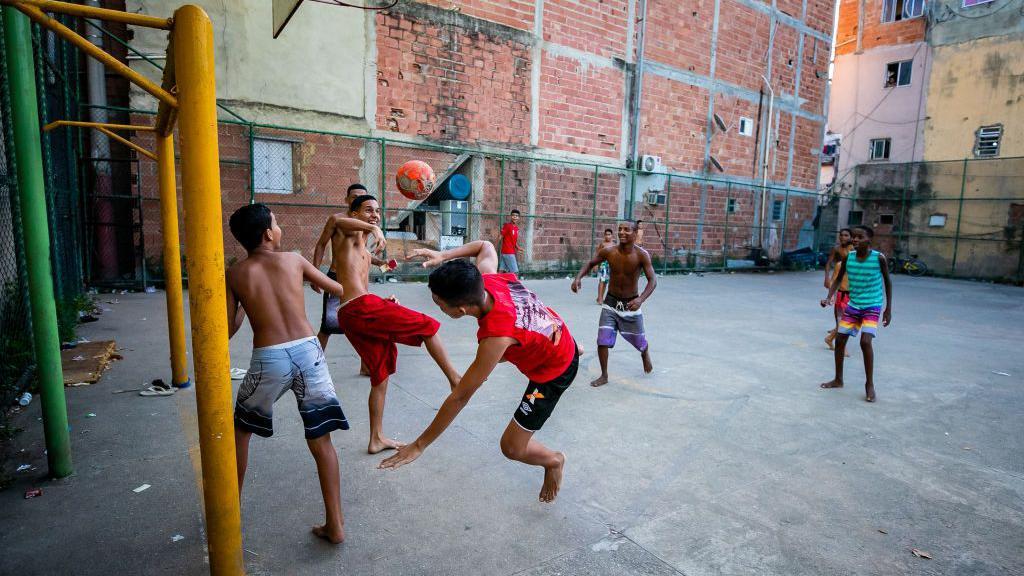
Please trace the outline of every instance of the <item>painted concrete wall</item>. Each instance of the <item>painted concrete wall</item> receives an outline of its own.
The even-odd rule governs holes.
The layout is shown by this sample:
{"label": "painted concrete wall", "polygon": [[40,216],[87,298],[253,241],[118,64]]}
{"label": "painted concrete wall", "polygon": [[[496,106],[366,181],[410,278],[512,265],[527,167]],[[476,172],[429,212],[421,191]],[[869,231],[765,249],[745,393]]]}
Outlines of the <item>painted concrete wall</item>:
{"label": "painted concrete wall", "polygon": [[[842,135],[838,169],[840,179],[848,174],[851,167],[869,161],[870,139],[891,137],[890,163],[917,161],[922,158],[924,147],[921,130],[925,116],[928,69],[931,50],[923,41],[911,44],[879,47],[860,54],[850,54],[836,57],[829,112],[829,130]],[[884,88],[887,63],[914,59],[910,86]]]}
{"label": "painted concrete wall", "polygon": [[925,124],[924,160],[953,160],[973,157],[976,130],[983,125],[1002,123],[1004,128],[999,157],[1024,156],[1024,49],[1024,33],[1012,36],[990,38],[947,46],[939,46],[934,49],[931,79],[927,104],[928,119]]}
{"label": "painted concrete wall", "polygon": [[[272,39],[271,1],[267,0],[193,0],[207,11],[214,24],[217,85],[217,96],[251,120],[300,126],[342,130],[367,129],[364,117],[364,71],[366,63],[366,38],[363,12],[310,2],[304,4],[278,39]],[[167,44],[166,31],[133,28],[132,46],[144,53],[163,55]],[[127,12],[138,12],[158,16],[170,16],[178,3],[161,0],[127,0]],[[132,108],[155,110],[155,100],[133,87]],[[131,63],[134,68],[158,81],[160,72],[148,63],[136,60]]]}
{"label": "painted concrete wall", "polygon": [[953,44],[983,38],[1024,33],[1024,0],[994,0],[987,3],[969,7],[963,7],[963,0],[929,0],[930,25],[928,32],[929,42],[934,46]]}

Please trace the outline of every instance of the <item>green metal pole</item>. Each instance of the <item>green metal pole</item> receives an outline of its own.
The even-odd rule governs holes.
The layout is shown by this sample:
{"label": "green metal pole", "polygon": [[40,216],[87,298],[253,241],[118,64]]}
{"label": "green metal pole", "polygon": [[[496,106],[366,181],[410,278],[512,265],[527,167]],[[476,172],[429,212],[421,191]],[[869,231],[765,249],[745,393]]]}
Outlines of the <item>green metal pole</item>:
{"label": "green metal pole", "polygon": [[3,6],[3,20],[9,80],[18,184],[28,276],[37,372],[40,385],[45,438],[49,471],[52,476],[60,478],[72,474],[72,466],[61,362],[50,255],[39,122],[32,50],[30,22],[27,17],[11,6]]}
{"label": "green metal pole", "polygon": [[671,174],[667,176],[666,187],[665,218],[664,222],[663,245],[663,258],[662,273],[666,275],[668,268],[668,261],[670,256],[669,251],[669,238],[671,195],[671,187],[672,177]]}
{"label": "green metal pole", "polygon": [[727,188],[727,194],[725,210],[725,228],[723,232],[722,263],[722,270],[726,270],[728,266],[728,258],[729,246],[728,242],[729,232],[729,205],[731,198],[731,182],[726,184]]}
{"label": "green metal pole", "polygon": [[633,213],[635,200],[635,190],[636,170],[631,168],[630,175],[630,193],[628,209],[626,212],[626,217],[630,219],[634,218],[633,217]]}
{"label": "green metal pole", "polygon": [[[380,168],[380,191],[382,219],[382,230],[387,230],[387,192],[386,147],[386,139],[380,139],[380,157],[381,161]],[[385,247],[385,259],[387,256],[387,252]]]}
{"label": "green metal pole", "polygon": [[591,227],[591,254],[595,253],[597,247],[596,236],[596,228],[598,188],[599,170],[599,166],[595,166],[594,173],[593,200],[592,204]]}
{"label": "green metal pole", "polygon": [[250,122],[248,125],[248,140],[249,162],[249,175],[250,177],[248,185],[250,194],[250,204],[255,204],[255,167],[254,163],[255,159],[254,146],[254,125]]}
{"label": "green metal pole", "polygon": [[967,172],[967,160],[966,157],[963,161],[962,172],[962,178],[957,219],[956,231],[954,239],[954,244],[950,275],[955,276],[959,238],[960,237],[961,221]]}
{"label": "green metal pole", "polygon": [[782,228],[780,238],[780,263],[785,252],[786,242],[786,235],[788,219],[788,199],[790,190],[786,189],[784,200],[782,215]]}
{"label": "green metal pole", "polygon": [[499,162],[500,169],[499,192],[499,208],[497,220],[497,230],[501,231],[502,224],[502,220],[504,213],[504,197],[505,177],[504,179],[505,171],[505,160],[503,156]]}

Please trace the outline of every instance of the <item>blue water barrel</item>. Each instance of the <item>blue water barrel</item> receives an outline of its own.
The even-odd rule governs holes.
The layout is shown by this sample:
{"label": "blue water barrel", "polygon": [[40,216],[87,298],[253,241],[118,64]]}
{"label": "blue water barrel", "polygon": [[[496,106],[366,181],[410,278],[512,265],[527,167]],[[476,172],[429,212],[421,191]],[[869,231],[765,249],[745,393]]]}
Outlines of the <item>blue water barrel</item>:
{"label": "blue water barrel", "polygon": [[471,190],[471,184],[468,178],[461,174],[453,174],[448,181],[448,192],[452,199],[457,200],[465,200],[470,196]]}

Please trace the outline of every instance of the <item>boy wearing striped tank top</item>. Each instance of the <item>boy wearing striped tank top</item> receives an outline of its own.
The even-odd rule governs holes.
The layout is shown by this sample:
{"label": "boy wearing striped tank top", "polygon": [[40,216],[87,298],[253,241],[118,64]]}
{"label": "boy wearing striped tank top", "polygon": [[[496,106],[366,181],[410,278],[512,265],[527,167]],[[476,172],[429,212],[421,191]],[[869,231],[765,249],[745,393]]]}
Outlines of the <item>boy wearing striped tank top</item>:
{"label": "boy wearing striped tank top", "polygon": [[821,301],[821,307],[830,305],[844,278],[848,278],[849,292],[849,303],[843,312],[839,322],[835,351],[835,379],[820,385],[823,389],[843,387],[843,365],[847,341],[852,336],[861,335],[860,343],[864,358],[866,380],[865,384],[866,400],[873,403],[876,399],[873,381],[873,353],[872,342],[875,337],[880,316],[883,326],[888,326],[891,320],[892,292],[886,257],[871,247],[873,229],[863,226],[853,228],[853,242],[855,247],[840,264],[839,272],[833,281],[827,298]]}

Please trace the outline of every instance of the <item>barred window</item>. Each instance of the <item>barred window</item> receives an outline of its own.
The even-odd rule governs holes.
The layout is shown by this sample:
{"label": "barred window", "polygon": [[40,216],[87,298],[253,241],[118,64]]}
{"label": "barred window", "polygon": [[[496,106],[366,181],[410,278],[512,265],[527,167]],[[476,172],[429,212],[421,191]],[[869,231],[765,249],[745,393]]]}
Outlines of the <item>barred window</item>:
{"label": "barred window", "polygon": [[254,186],[255,192],[264,193],[291,194],[293,191],[292,142],[272,139],[253,138],[253,157],[254,163],[253,170]]}
{"label": "barred window", "polygon": [[976,132],[976,139],[974,149],[974,155],[977,157],[997,157],[999,154],[999,149],[1003,128],[1003,124],[996,124],[980,127]]}

